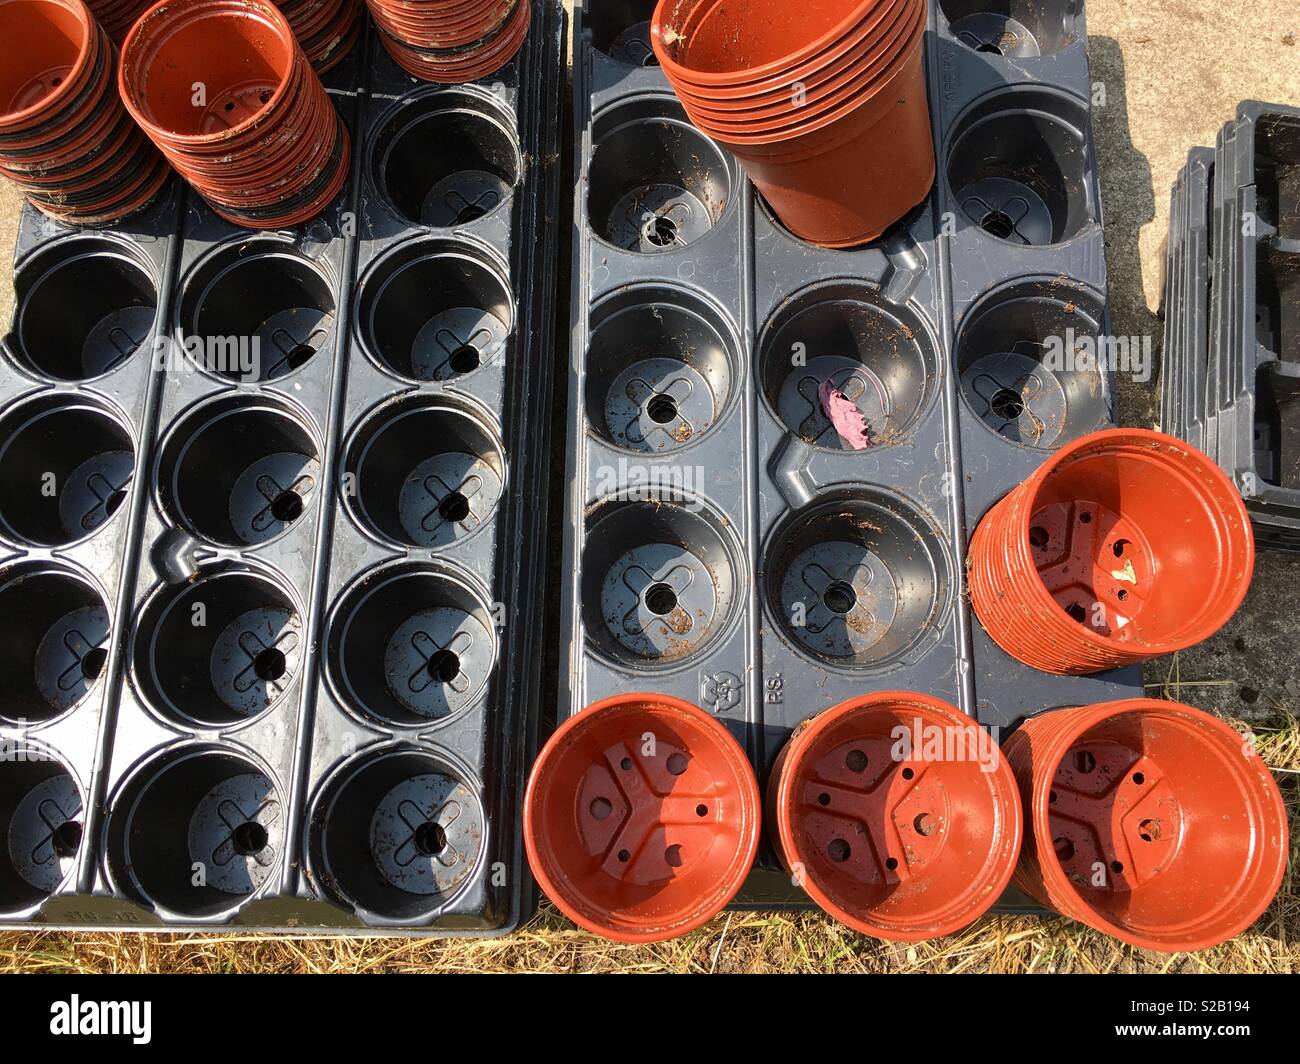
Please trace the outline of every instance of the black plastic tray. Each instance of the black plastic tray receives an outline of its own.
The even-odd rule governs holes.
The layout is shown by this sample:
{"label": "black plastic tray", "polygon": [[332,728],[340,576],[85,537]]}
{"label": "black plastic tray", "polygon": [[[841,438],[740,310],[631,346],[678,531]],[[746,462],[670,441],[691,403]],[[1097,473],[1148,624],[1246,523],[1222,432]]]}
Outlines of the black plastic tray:
{"label": "black plastic tray", "polygon": [[[1165,380],[1183,380],[1182,390],[1164,390],[1162,420],[1167,430],[1204,449],[1238,485],[1250,513],[1260,546],[1300,551],[1300,307],[1300,108],[1246,101],[1220,133],[1214,150],[1194,148],[1178,181],[1190,190],[1190,214],[1171,218],[1170,249],[1181,243],[1188,251],[1182,279],[1166,278]],[[1210,203],[1209,240],[1200,239],[1202,192]]]}
{"label": "black plastic tray", "polygon": [[[27,722],[4,719],[7,749],[42,753],[0,766],[8,852],[0,874],[0,925],[499,934],[531,914],[536,894],[524,860],[518,808],[540,716],[550,418],[560,103],[564,81],[564,12],[540,2],[522,53],[494,78],[452,89],[418,83],[394,66],[372,33],[325,82],[354,138],[353,179],[322,217],[289,231],[255,234],[232,227],[177,183],[150,213],[101,233],[73,232],[26,211],[16,258],[17,317],[0,362],[1,585],[14,638],[6,641],[5,679],[54,685]],[[57,478],[47,502],[34,478],[48,466]],[[72,519],[83,523],[69,549],[54,543]]]}
{"label": "black plastic tray", "polygon": [[[964,3],[932,4],[926,48],[940,178],[929,200],[873,244],[853,251],[826,251],[797,240],[779,225],[731,157],[689,126],[648,46],[649,0],[577,4],[575,34],[576,219],[560,708],[568,715],[607,695],[637,690],[678,696],[715,713],[747,750],[762,784],[792,727],[826,707],[871,690],[912,689],[944,698],[1002,734],[1028,714],[1141,693],[1139,669],[1076,679],[1043,675],[1012,661],[988,639],[970,613],[963,586],[967,537],[985,512],[1066,440],[1112,423],[1112,373],[1096,371],[1084,382],[1043,369],[1043,344],[1050,330],[1105,333],[1108,320],[1100,201],[1090,123],[1086,32],[1079,4],[1051,2],[1057,29],[1012,22]],[[807,391],[827,375],[859,397],[875,445],[858,452],[843,450]],[[809,905],[765,848],[736,904],[743,908]],[[1011,227],[1004,240],[982,227]],[[1005,907],[1027,904],[1012,892]]]}

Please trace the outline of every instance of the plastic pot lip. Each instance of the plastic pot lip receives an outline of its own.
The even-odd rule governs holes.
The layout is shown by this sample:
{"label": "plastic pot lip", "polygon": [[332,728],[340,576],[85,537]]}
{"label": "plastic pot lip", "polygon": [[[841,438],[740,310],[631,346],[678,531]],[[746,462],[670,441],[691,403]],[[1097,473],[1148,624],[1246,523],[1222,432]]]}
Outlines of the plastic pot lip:
{"label": "plastic pot lip", "polygon": [[887,50],[869,61],[829,88],[822,86],[802,106],[794,107],[788,97],[779,103],[760,107],[756,110],[777,113],[749,114],[747,109],[725,109],[725,114],[707,113],[694,102],[688,103],[681,97],[684,106],[699,121],[725,135],[756,136],[769,136],[791,127],[807,125],[855,100],[865,101],[891,80],[899,67],[904,64],[916,39],[924,33],[925,19],[919,15],[893,35]]}
{"label": "plastic pot lip", "polygon": [[[121,98],[133,117],[152,137],[177,146],[224,144],[245,134],[278,109],[300,72],[298,68],[307,64],[287,19],[272,3],[254,0],[160,0],[136,21],[123,43],[118,68],[118,85]],[[256,112],[235,126],[210,134],[181,134],[155,124],[141,106],[145,99],[137,99],[138,81],[157,58],[157,53],[163,42],[157,38],[200,18],[207,17],[225,11],[259,19],[266,25],[274,29],[287,54],[286,69],[268,101]]]}
{"label": "plastic pot lip", "polygon": [[[731,85],[759,80],[765,77],[779,77],[834,45],[853,30],[879,2],[879,0],[853,0],[848,13],[830,30],[814,41],[801,46],[778,60],[758,66],[720,73],[699,71],[680,65],[668,52],[669,46],[665,39],[669,10],[681,0],[659,0],[651,20],[651,43],[669,77],[676,77],[706,85]],[[689,12],[692,16],[707,7],[711,10],[724,0],[700,0]]]}
{"label": "plastic pot lip", "polygon": [[469,52],[489,46],[501,36],[508,33],[518,15],[524,0],[512,0],[508,3],[497,4],[469,16],[448,17],[442,13],[435,14],[401,5],[391,5],[380,2],[372,2],[372,10],[376,23],[392,32],[399,32],[439,41],[425,46],[453,52]]}
{"label": "plastic pot lip", "polygon": [[751,101],[789,99],[794,84],[817,81],[822,83],[862,63],[865,58],[880,55],[884,50],[882,46],[899,24],[910,25],[915,19],[926,20],[926,5],[915,0],[889,0],[868,16],[872,24],[871,31],[843,39],[827,52],[800,68],[785,72],[781,76],[747,84],[722,87],[697,84],[693,79],[668,75],[676,91],[691,102],[708,104],[718,108],[755,106]]}
{"label": "plastic pot lip", "polygon": [[94,53],[99,49],[101,39],[96,22],[86,6],[76,0],[0,0],[0,6],[12,3],[32,4],[41,3],[59,7],[74,14],[83,30],[77,57],[67,75],[55,90],[22,110],[0,114],[0,130],[22,125],[60,106],[83,79]]}
{"label": "plastic pot lip", "polygon": [[[931,723],[979,728],[978,722],[942,699],[914,691],[881,691],[850,698],[800,723],[782,749],[770,777],[768,808],[774,814],[779,854],[799,858],[793,814],[792,791],[796,785],[799,767],[796,760],[804,756],[813,743],[848,717],[870,709],[891,710],[913,713]],[[968,893],[975,901],[943,923],[916,929],[875,924],[835,903],[812,876],[806,875],[802,884],[806,893],[828,914],[856,931],[883,939],[912,942],[923,941],[956,933],[984,915],[1011,882],[1021,847],[1024,825],[1018,786],[1009,764],[999,749],[997,770],[988,774],[995,803],[1000,807],[1001,833],[990,848],[1003,850],[1005,858],[985,884],[973,886]]]}
{"label": "plastic pot lip", "polygon": [[496,68],[488,66],[500,56],[513,53],[527,36],[531,15],[531,0],[519,0],[509,19],[487,34],[468,44],[451,47],[413,43],[385,24],[383,20],[375,19],[384,42],[390,41],[403,50],[429,64],[436,64],[448,71],[471,70],[486,67],[487,74],[505,64],[503,60]]}
{"label": "plastic pot lip", "polygon": [[[283,134],[286,127],[296,128],[310,124],[315,118],[315,112],[328,105],[328,98],[305,58],[295,71],[288,94],[281,105],[274,112],[260,111],[254,117],[258,124],[233,140],[216,140],[205,143],[182,143],[169,136],[159,136],[146,127],[145,131],[161,150],[186,159],[197,165],[223,169],[233,160],[264,151],[264,146]],[[316,82],[306,77],[310,73]]]}
{"label": "plastic pot lip", "polygon": [[[739,891],[754,864],[761,833],[761,800],[757,782],[744,750],[719,721],[695,705],[677,697],[650,692],[613,695],[595,702],[561,723],[539,753],[530,772],[523,803],[524,846],[532,873],[555,906],[577,925],[610,940],[631,944],[651,943],[686,935],[711,920]],[[715,904],[700,906],[687,918],[666,928],[661,925],[638,930],[634,921],[615,923],[612,912],[603,912],[604,924],[570,902],[560,876],[554,874],[550,850],[539,836],[543,833],[536,822],[553,759],[568,745],[572,737],[601,716],[618,715],[625,711],[641,715],[652,713],[651,708],[713,738],[725,761],[712,763],[716,771],[728,771],[736,789],[740,816],[748,822],[742,833],[741,847],[729,875],[714,894]]]}
{"label": "plastic pot lip", "polygon": [[[1138,698],[1050,712],[1070,715],[1069,726],[1054,730],[1032,760],[1036,769],[1042,760],[1042,771],[1033,773],[1030,796],[1025,811],[1025,820],[1031,824],[1034,837],[1051,840],[1050,795],[1057,767],[1074,743],[1095,726],[1125,714],[1175,717],[1190,721],[1207,734],[1205,745],[1220,745],[1221,752],[1233,751],[1232,758],[1241,753],[1246,740],[1229,725],[1203,711],[1181,703],[1157,699]],[[1275,818],[1281,833],[1273,867],[1267,870],[1267,896],[1271,899],[1278,891],[1287,866],[1289,842],[1288,813],[1277,786],[1252,788],[1245,773],[1237,775],[1243,791],[1251,791]],[[1208,933],[1198,940],[1174,942],[1139,933],[1100,917],[1097,922],[1109,934],[1137,947],[1159,951],[1194,951],[1216,945],[1240,933],[1258,918],[1258,913],[1246,921],[1235,921],[1228,935]],[[1081,912],[1097,913],[1095,908],[1080,894],[1062,868],[1051,846],[1037,846],[1037,863],[1045,887],[1060,896],[1068,897]],[[1007,742],[1027,742],[1017,732]],[[1257,832],[1261,824],[1252,821],[1249,829]]]}
{"label": "plastic pot lip", "polygon": [[[772,133],[750,135],[720,132],[707,123],[701,121],[687,109],[693,124],[713,140],[725,145],[740,158],[747,158],[746,149],[754,149],[756,158],[783,157],[790,153],[767,152],[762,149],[773,147],[789,146],[805,137],[815,136],[842,122],[848,123],[859,109],[872,107],[874,102],[883,97],[899,80],[912,74],[914,65],[923,55],[924,26],[923,22],[921,28],[910,47],[901,52],[895,67],[876,84],[861,95],[855,95],[832,111],[795,126]],[[917,91],[928,91],[922,76],[918,82]],[[875,115],[872,125],[882,117],[885,111]]]}
{"label": "plastic pot lip", "polygon": [[[1125,642],[1101,635],[1088,625],[1077,625],[1078,634],[1088,645],[1107,651],[1140,649],[1149,656],[1176,652],[1201,643],[1223,627],[1239,609],[1248,592],[1255,565],[1255,545],[1249,516],[1238,490],[1216,463],[1190,444],[1155,430],[1136,428],[1112,428],[1086,435],[1063,446],[1027,478],[1017,491],[1023,491],[1024,502],[1016,516],[1015,547],[1029,555],[1029,537],[1034,508],[1033,501],[1048,479],[1081,452],[1109,443],[1121,445],[1130,453],[1174,449],[1201,463],[1203,478],[1217,489],[1235,527],[1227,530],[1230,536],[1235,532],[1238,545],[1244,554],[1241,579],[1229,598],[1195,628],[1181,638],[1156,641]],[[1055,599],[1041,580],[1034,580],[1026,592],[1036,600],[1040,609],[1059,610]],[[1033,568],[1032,557],[1027,562]]]}

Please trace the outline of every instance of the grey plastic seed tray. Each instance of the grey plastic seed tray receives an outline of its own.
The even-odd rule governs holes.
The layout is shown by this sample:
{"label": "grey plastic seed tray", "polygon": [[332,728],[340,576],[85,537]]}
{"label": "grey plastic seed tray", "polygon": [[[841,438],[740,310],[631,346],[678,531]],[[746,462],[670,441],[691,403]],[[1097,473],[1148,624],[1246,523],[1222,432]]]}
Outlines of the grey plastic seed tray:
{"label": "grey plastic seed tray", "polygon": [[[398,70],[371,34],[325,82],[354,139],[353,180],[316,221],[280,233],[237,230],[178,187],[148,216],[106,232],[78,235],[25,213],[17,264],[18,310],[4,365],[3,539],[25,544],[0,569],[0,595],[14,595],[6,620],[36,634],[6,650],[8,679],[36,676],[30,724],[4,734],[50,760],[0,764],[9,847],[0,869],[0,923],[68,926],[470,934],[508,931],[531,912],[536,895],[523,858],[518,810],[540,710],[539,639],[543,605],[554,269],[558,110],[563,81],[564,15],[558,3],[539,3],[524,51],[493,79],[452,89],[418,83]],[[47,503],[28,481],[48,465],[67,484]],[[150,332],[174,342],[145,355]],[[72,431],[40,425],[73,417]],[[78,248],[98,257],[79,270]]]}
{"label": "grey plastic seed tray", "polygon": [[[932,5],[926,48],[940,177],[930,198],[873,245],[851,251],[826,251],[797,240],[778,223],[728,154],[691,127],[654,61],[648,42],[650,1],[578,4],[575,19],[576,220],[560,710],[569,715],[606,696],[640,690],[678,696],[715,713],[749,752],[761,785],[795,724],[847,698],[875,690],[918,690],[949,700],[983,723],[1004,729],[1045,708],[1140,695],[1139,670],[1081,678],[1049,677],[1015,663],[989,641],[969,610],[963,582],[967,537],[986,510],[1066,441],[1111,423],[1110,374],[1053,372],[1044,365],[1045,342],[1054,331],[1093,335],[1107,330],[1106,282],[1083,17],[1073,2],[1041,5],[1019,22],[967,2]],[[736,906],[809,905],[765,848]],[[823,414],[816,391],[829,378],[865,416],[871,447],[848,450]]]}

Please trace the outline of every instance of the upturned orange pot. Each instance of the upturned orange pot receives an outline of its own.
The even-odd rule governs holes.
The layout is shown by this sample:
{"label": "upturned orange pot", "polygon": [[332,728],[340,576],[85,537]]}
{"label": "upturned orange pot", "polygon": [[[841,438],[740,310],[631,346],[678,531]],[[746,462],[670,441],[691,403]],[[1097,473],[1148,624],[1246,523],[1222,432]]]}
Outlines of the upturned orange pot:
{"label": "upturned orange pot", "polygon": [[1277,891],[1288,861],[1287,810],[1268,768],[1239,732],[1201,711],[1175,702],[1137,699],[1044,713],[1029,720],[1005,742],[1005,750],[1021,791],[1028,831],[1014,882],[1026,893],[1064,915],[1139,947],[1166,951],[1199,950],[1226,941],[1250,926],[1267,908]]}
{"label": "upturned orange pot", "polygon": [[1212,635],[1232,617],[1247,593],[1256,556],[1249,518],[1238,491],[1212,460],[1188,444],[1156,431],[1117,428],[1082,437],[1064,447],[984,516],[971,540],[967,575],[973,609],[991,638],[1012,657],[1043,671],[1064,674],[1090,673],[1138,662],[1195,645]]}
{"label": "upturned orange pot", "polygon": [[655,942],[683,935],[711,919],[734,897],[752,866],[759,839],[760,803],[756,781],[744,751],[719,722],[691,703],[658,694],[628,694],[599,701],[563,723],[541,751],[533,767],[524,802],[525,843],[532,872],[551,900],[574,922],[605,937],[629,943]]}
{"label": "upturned orange pot", "polygon": [[954,933],[982,916],[1010,882],[1020,849],[1022,816],[1015,780],[994,739],[954,707],[938,699],[912,692],[881,692],[850,699],[800,724],[779,754],[768,783],[766,813],[769,835],[785,867],[825,911],[861,933],[892,940],[917,941]]}

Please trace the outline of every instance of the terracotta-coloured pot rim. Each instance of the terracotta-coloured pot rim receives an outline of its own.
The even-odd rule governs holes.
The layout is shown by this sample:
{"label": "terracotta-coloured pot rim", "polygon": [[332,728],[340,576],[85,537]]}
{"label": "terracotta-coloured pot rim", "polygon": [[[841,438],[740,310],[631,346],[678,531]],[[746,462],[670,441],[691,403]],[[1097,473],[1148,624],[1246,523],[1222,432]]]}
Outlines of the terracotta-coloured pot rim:
{"label": "terracotta-coloured pot rim", "polygon": [[525,18],[518,33],[505,40],[501,48],[485,56],[475,58],[473,62],[449,63],[432,54],[409,47],[394,39],[381,28],[380,39],[386,51],[400,67],[413,77],[430,82],[451,85],[469,83],[495,74],[515,59],[527,39],[529,19]]}
{"label": "terracotta-coloured pot rim", "polygon": [[755,108],[764,103],[790,99],[795,83],[805,85],[809,91],[831,79],[838,78],[882,55],[896,28],[926,18],[926,5],[915,0],[887,0],[887,4],[872,11],[868,18],[874,28],[855,37],[847,38],[818,60],[793,74],[748,85],[723,88],[698,85],[689,80],[667,75],[675,90],[685,101],[719,110]]}
{"label": "terracotta-coloured pot rim", "polygon": [[[915,91],[924,93],[928,90],[924,82],[923,53],[924,32],[917,35],[911,48],[901,54],[897,64],[879,84],[868,88],[862,96],[852,98],[838,105],[834,111],[777,132],[749,136],[718,130],[710,124],[700,122],[692,115],[692,123],[718,143],[726,145],[738,158],[744,159],[752,153],[761,158],[794,156],[801,150],[800,145],[807,138],[819,137],[818,154],[831,150],[837,145],[858,135],[859,127],[868,128],[889,110],[878,105],[891,97],[901,79],[915,79]],[[825,131],[842,123],[844,130],[840,139],[821,144]]]}
{"label": "terracotta-coloured pot rim", "polygon": [[[1255,563],[1255,546],[1248,513],[1236,487],[1217,464],[1191,445],[1158,431],[1138,428],[1113,428],[1090,434],[1064,445],[1023,483],[1025,503],[1016,522],[1016,543],[1027,552],[1034,507],[1032,501],[1050,477],[1081,451],[1095,450],[1100,444],[1111,442],[1122,446],[1116,453],[1127,451],[1141,453],[1172,446],[1200,463],[1203,478],[1216,488],[1231,510],[1234,502],[1239,545],[1245,555],[1245,564],[1241,567],[1246,577],[1219,608],[1183,638],[1159,641],[1123,642],[1101,634],[1086,624],[1077,626],[1080,636],[1093,647],[1107,651],[1140,649],[1149,656],[1176,652],[1201,643],[1223,627],[1239,609],[1247,594]],[[1041,609],[1061,609],[1042,580],[1037,580],[1023,590],[1037,601]]]}
{"label": "terracotta-coloured pot rim", "polygon": [[[679,0],[659,0],[651,20],[651,43],[667,76],[673,80],[679,80],[706,87],[711,85],[724,87],[750,83],[768,78],[788,77],[792,72],[850,35],[878,4],[880,0],[851,0],[851,6],[842,20],[816,40],[800,46],[778,60],[755,67],[722,72],[698,71],[680,64],[669,51],[666,34],[670,27],[665,24],[670,10]],[[700,0],[691,10],[688,19],[698,21],[701,13],[720,4],[724,0]]]}
{"label": "terracotta-coloured pot rim", "polygon": [[[779,852],[788,869],[791,856],[808,868],[799,851],[793,813],[793,789],[796,784],[799,761],[820,737],[848,717],[870,709],[909,712],[945,726],[979,727],[977,722],[943,700],[922,693],[905,691],[882,691],[848,699],[799,724],[780,754],[769,779],[767,808],[774,817]],[[861,914],[850,912],[832,900],[811,875],[805,875],[802,888],[821,908],[840,922],[866,935],[897,941],[923,941],[955,933],[983,916],[1001,895],[1012,879],[1020,849],[1023,825],[1018,786],[1009,765],[998,750],[996,771],[988,774],[1002,829],[997,842],[1003,851],[1001,862],[993,867],[986,883],[973,885],[967,893],[972,901],[942,924],[915,929],[874,924]]]}
{"label": "terracotta-coloured pot rim", "polygon": [[836,78],[835,83],[809,95],[804,103],[796,107],[788,96],[779,104],[762,107],[755,111],[736,109],[711,110],[685,100],[679,91],[679,98],[698,125],[727,135],[768,136],[792,127],[805,126],[853,101],[864,101],[890,81],[899,66],[905,63],[911,48],[923,35],[926,23],[921,13],[908,24],[899,26],[886,51],[860,67]]}
{"label": "terracotta-coloured pot rim", "polygon": [[[652,693],[631,693],[611,696],[596,702],[561,723],[542,749],[532,767],[525,792],[523,812],[525,849],[534,876],[551,901],[575,924],[611,940],[633,944],[657,942],[687,934],[711,920],[737,894],[754,863],[761,831],[761,803],[757,782],[745,753],[725,727],[698,707],[677,697]],[[748,820],[737,859],[732,864],[733,873],[713,895],[718,904],[710,905],[666,930],[656,929],[638,932],[625,926],[615,926],[612,920],[603,925],[569,901],[566,892],[552,872],[551,857],[539,834],[540,792],[549,784],[548,773],[552,760],[566,745],[571,735],[591,726],[593,720],[628,707],[641,716],[649,713],[648,704],[654,705],[712,736],[728,762],[725,766],[738,793],[741,817]]]}
{"label": "terracotta-coloured pot rim", "polygon": [[[262,0],[187,0],[182,5],[173,0],[160,0],[137,20],[124,42],[118,72],[119,92],[130,113],[155,141],[162,140],[179,146],[227,144],[259,126],[268,115],[276,112],[290,91],[300,67],[309,66],[286,18],[273,4]],[[196,19],[224,10],[258,18],[276,33],[286,54],[286,67],[269,100],[257,111],[235,126],[214,133],[182,134],[157,125],[145,112],[144,103],[137,95],[137,77],[155,61],[162,42],[155,42],[155,35],[168,33]]]}
{"label": "terracotta-coloured pot rim", "polygon": [[[1051,793],[1057,768],[1073,744],[1098,725],[1125,714],[1180,717],[1191,721],[1206,733],[1205,746],[1224,754],[1224,765],[1236,765],[1236,757],[1245,757],[1246,739],[1229,725],[1192,706],[1157,699],[1139,698],[1051,712],[1071,715],[1068,725],[1056,731],[1030,761],[1032,789],[1025,813],[1036,839],[1047,840],[1047,846],[1036,845],[1037,864],[1046,888],[1074,905],[1076,919],[1086,912],[1094,918],[1083,922],[1137,947],[1159,951],[1191,952],[1216,945],[1244,931],[1269,905],[1266,901],[1255,914],[1227,933],[1207,931],[1200,940],[1172,942],[1134,932],[1105,918],[1081,895],[1062,868],[1051,844],[1053,835],[1050,821]],[[1257,786],[1259,777],[1247,772],[1236,772],[1236,779],[1243,792],[1252,793],[1274,817],[1281,831],[1281,844],[1277,846],[1273,867],[1266,870],[1265,892],[1270,900],[1279,889],[1288,861],[1288,813],[1277,787]],[[1261,825],[1252,822],[1251,829],[1257,831]],[[1019,741],[1014,734],[1008,742]]]}
{"label": "terracotta-coloured pot rim", "polygon": [[22,110],[0,114],[0,131],[8,129],[20,129],[33,120],[57,110],[83,79],[98,48],[99,36],[94,31],[96,24],[87,7],[79,0],[0,0],[0,4],[18,3],[23,4],[46,4],[58,7],[75,14],[82,31],[78,55],[64,80],[53,91]]}
{"label": "terracotta-coloured pot rim", "polygon": [[405,50],[430,61],[444,64],[449,68],[459,63],[467,67],[481,65],[495,56],[508,51],[512,52],[527,35],[531,18],[531,0],[519,0],[510,17],[487,33],[465,43],[448,46],[437,42],[432,35],[408,31],[377,15],[375,20],[383,38],[394,41]]}
{"label": "terracotta-coloured pot rim", "polygon": [[406,43],[451,51],[470,51],[487,46],[500,35],[508,32],[513,19],[517,16],[520,0],[512,0],[508,3],[487,5],[480,11],[454,19],[449,18],[440,10],[431,10],[423,6],[416,8],[370,0],[372,13],[377,23]]}
{"label": "terracotta-coloured pot rim", "polygon": [[312,220],[328,207],[341,192],[349,176],[351,143],[345,139],[341,158],[323,190],[306,204],[272,216],[255,216],[239,213],[216,203],[210,203],[216,212],[232,223],[249,229],[268,230],[290,228]]}

